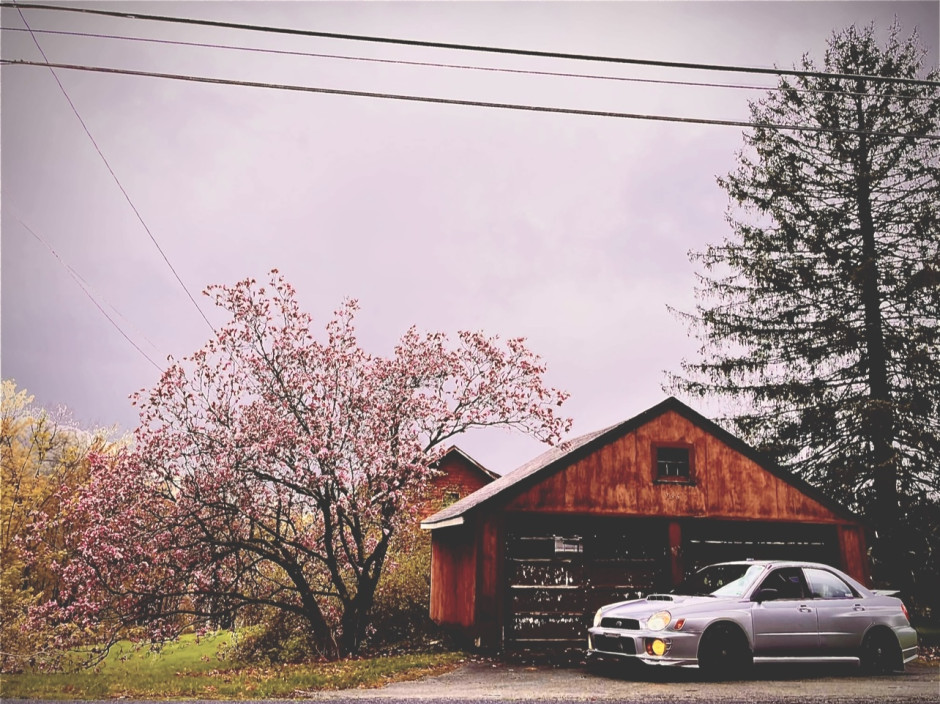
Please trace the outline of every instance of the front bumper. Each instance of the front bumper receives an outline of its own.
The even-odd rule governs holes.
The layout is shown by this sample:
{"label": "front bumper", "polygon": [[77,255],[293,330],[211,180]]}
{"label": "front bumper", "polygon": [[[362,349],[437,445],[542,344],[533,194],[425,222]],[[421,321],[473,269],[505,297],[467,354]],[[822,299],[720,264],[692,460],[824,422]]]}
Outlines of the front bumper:
{"label": "front bumper", "polygon": [[[588,629],[588,656],[593,659],[627,659],[655,666],[698,667],[697,653],[700,633],[673,631],[625,630],[597,627]],[[657,641],[661,641],[666,649],[658,656],[652,646]]]}

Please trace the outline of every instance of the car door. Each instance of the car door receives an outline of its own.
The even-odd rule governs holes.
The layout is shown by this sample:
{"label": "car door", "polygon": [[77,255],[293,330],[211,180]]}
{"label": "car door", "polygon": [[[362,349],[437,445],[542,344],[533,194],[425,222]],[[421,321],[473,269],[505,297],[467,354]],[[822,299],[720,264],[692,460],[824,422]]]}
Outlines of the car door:
{"label": "car door", "polygon": [[804,573],[816,610],[821,654],[828,656],[855,655],[858,651],[862,638],[873,618],[873,614],[869,612],[864,602],[845,581],[835,574],[827,570],[816,568],[805,568]]}
{"label": "car door", "polygon": [[815,655],[818,649],[818,629],[815,605],[809,597],[801,569],[796,567],[777,568],[767,575],[755,593],[764,595],[751,609],[754,632],[754,657],[794,657]]}

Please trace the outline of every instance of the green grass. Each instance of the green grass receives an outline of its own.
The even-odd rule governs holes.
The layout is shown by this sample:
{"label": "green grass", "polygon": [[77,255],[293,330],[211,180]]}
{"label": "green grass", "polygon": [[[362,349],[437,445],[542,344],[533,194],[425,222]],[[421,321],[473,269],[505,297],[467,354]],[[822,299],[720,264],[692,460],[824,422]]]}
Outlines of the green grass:
{"label": "green grass", "polygon": [[3,699],[28,698],[53,699],[103,699],[119,697],[173,699],[202,698],[222,699],[285,698],[317,690],[380,686],[387,683],[447,672],[464,657],[459,653],[423,653],[313,664],[257,666],[231,664],[219,658],[219,648],[228,642],[230,634],[222,633],[203,637],[187,636],[155,653],[136,649],[128,642],[118,644],[103,662],[93,669],[65,674],[31,673],[1,676],[0,693]]}

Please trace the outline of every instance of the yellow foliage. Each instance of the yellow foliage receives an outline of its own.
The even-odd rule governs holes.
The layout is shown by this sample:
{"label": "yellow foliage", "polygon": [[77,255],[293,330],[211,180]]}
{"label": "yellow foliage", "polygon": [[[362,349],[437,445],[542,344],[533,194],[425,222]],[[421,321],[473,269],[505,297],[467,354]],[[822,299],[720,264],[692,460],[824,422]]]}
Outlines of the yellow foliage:
{"label": "yellow foliage", "polygon": [[0,662],[4,671],[16,669],[45,648],[48,635],[27,620],[30,607],[56,597],[57,581],[54,565],[64,559],[65,536],[57,534],[59,522],[47,520],[56,518],[63,509],[61,498],[64,492],[78,487],[88,479],[88,458],[90,453],[112,453],[122,444],[109,441],[107,431],[87,432],[73,427],[63,419],[33,406],[33,398],[24,390],[17,390],[13,380],[3,380],[0,410]]}

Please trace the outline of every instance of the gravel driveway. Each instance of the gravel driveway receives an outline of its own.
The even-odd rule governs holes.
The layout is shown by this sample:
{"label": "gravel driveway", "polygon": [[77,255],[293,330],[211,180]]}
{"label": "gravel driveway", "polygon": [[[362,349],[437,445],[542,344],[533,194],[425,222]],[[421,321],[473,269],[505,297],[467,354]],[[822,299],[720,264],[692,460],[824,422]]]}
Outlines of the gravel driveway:
{"label": "gravel driveway", "polygon": [[423,700],[427,702],[468,702],[484,700],[518,700],[558,702],[602,701],[640,702],[738,702],[750,704],[809,702],[940,702],[940,665],[920,663],[909,664],[906,673],[883,677],[862,677],[856,668],[761,666],[747,680],[722,682],[703,681],[692,672],[657,671],[629,676],[623,673],[601,674],[588,671],[582,667],[564,668],[519,665],[482,661],[472,661],[447,674],[411,682],[395,683],[382,688],[310,693],[309,699],[335,701],[384,701]]}

